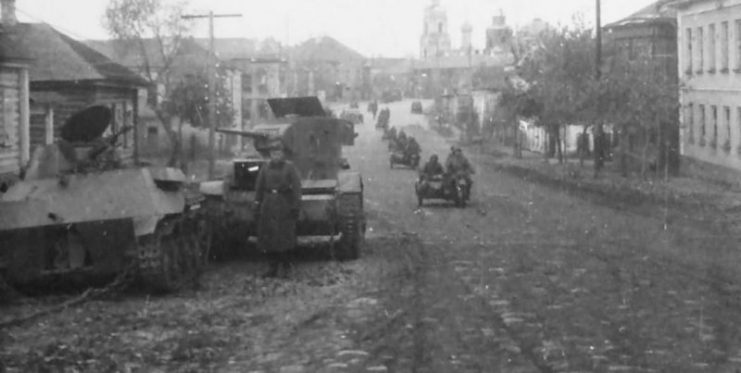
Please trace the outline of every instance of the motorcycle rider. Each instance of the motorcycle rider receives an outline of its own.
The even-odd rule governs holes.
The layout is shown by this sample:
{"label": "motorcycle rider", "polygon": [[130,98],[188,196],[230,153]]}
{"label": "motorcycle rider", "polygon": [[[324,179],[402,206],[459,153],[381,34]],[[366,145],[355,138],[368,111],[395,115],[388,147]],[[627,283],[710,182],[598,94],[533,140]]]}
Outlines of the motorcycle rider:
{"label": "motorcycle rider", "polygon": [[423,182],[427,182],[437,176],[443,175],[445,172],[443,166],[439,163],[437,155],[433,153],[420,171],[420,178]]}
{"label": "motorcycle rider", "polygon": [[419,182],[420,188],[417,193],[428,193],[430,188],[430,181],[431,181],[438,177],[440,178],[444,178],[444,170],[443,166],[439,163],[437,154],[432,154],[429,159],[419,171]]}
{"label": "motorcycle rider", "polygon": [[397,131],[395,127],[391,127],[388,131],[388,138],[390,142],[393,142],[397,140]]}
{"label": "motorcycle rider", "polygon": [[461,176],[465,179],[469,188],[472,184],[472,180],[470,176],[475,173],[469,161],[463,154],[461,148],[454,146],[451,147],[451,152],[447,158],[445,163],[446,175],[453,178]]}
{"label": "motorcycle rider", "polygon": [[406,149],[408,138],[406,134],[403,129],[401,129],[398,134],[397,138],[398,142],[398,149],[402,150]]}
{"label": "motorcycle rider", "polygon": [[420,146],[414,137],[410,136],[409,135],[407,143],[404,149],[404,155],[407,160],[410,160],[413,155],[419,155],[421,152],[421,148]]}

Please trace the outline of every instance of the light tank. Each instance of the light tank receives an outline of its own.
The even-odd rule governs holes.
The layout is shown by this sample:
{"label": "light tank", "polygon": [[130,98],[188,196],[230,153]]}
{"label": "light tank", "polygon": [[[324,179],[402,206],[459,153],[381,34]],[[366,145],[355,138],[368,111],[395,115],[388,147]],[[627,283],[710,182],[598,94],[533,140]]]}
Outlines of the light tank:
{"label": "light tank", "polygon": [[301,237],[313,237],[330,240],[333,257],[342,260],[355,259],[359,257],[366,229],[366,222],[363,210],[363,184],[361,174],[350,170],[346,159],[342,157],[343,146],[353,145],[356,135],[353,122],[328,116],[316,97],[267,99],[276,119],[255,126],[249,131],[221,129],[220,132],[252,139],[257,153],[251,156],[233,160],[231,168],[224,180],[203,183],[201,189],[210,207],[212,218],[222,228],[214,230],[214,251],[223,250],[226,241],[236,242],[237,246],[244,247],[256,234],[255,207],[255,184],[260,168],[269,161],[269,145],[278,138],[284,144],[287,159],[295,164],[301,176],[302,192],[301,208],[297,225],[297,235]]}
{"label": "light tank", "polygon": [[67,279],[92,283],[99,279],[127,275],[151,291],[172,291],[196,278],[206,263],[209,239],[207,226],[198,207],[202,199],[196,188],[187,188],[185,175],[179,169],[129,166],[123,164],[117,154],[116,139],[133,128],[128,127],[103,138],[112,120],[111,110],[105,106],[92,106],[73,115],[64,125],[56,142],[36,149],[21,179],[0,196],[0,280],[13,287],[30,288]]}

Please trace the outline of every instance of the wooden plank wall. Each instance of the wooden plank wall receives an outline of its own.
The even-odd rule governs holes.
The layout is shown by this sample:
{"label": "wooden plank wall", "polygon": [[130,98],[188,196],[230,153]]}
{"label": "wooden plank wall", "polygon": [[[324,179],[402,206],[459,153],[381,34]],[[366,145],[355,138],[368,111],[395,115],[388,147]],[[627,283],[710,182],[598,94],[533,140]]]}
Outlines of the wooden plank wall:
{"label": "wooden plank wall", "polygon": [[20,119],[20,80],[21,78],[20,69],[0,66],[0,175],[16,173],[20,170],[20,143],[21,137],[19,131],[21,126]]}

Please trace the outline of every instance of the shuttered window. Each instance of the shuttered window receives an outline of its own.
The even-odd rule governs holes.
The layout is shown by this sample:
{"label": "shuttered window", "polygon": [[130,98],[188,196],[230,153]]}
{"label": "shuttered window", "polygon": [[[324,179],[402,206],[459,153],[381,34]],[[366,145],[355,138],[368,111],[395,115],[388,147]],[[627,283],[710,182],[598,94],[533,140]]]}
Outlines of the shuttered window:
{"label": "shuttered window", "polygon": [[0,153],[18,152],[18,140],[17,135],[20,124],[19,85],[19,70],[0,66]]}

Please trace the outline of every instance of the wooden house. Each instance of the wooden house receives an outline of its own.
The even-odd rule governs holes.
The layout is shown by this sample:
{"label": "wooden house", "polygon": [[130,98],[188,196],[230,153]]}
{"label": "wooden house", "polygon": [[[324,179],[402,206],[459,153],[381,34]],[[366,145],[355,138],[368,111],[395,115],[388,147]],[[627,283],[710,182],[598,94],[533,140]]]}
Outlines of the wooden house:
{"label": "wooden house", "polygon": [[0,27],[0,193],[6,189],[10,183],[17,179],[20,171],[29,158],[30,149],[29,144],[29,69],[30,58],[18,41],[19,37],[12,29],[12,24],[7,26],[4,22]]}

